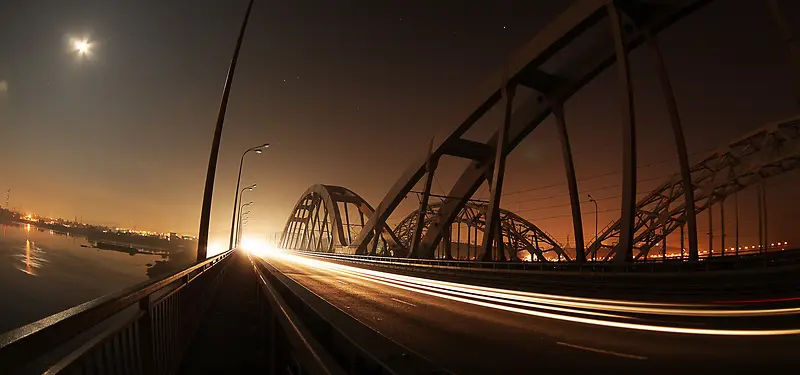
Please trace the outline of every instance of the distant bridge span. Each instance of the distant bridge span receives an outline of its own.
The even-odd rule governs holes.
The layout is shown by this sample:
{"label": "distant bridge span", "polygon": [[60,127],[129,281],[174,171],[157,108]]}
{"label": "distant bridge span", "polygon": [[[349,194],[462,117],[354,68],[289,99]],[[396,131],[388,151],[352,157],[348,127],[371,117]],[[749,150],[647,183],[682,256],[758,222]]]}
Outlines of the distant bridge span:
{"label": "distant bridge span", "polygon": [[[280,243],[280,247],[304,250],[386,256],[415,257],[411,250],[415,231],[419,220],[419,210],[412,211],[392,229],[385,225],[379,242],[361,253],[353,238],[366,227],[366,222],[348,218],[347,204],[355,205],[359,216],[362,220],[374,212],[371,206],[353,191],[337,186],[313,185],[301,197],[287,223]],[[691,167],[696,212],[706,211],[714,204],[743,189],[760,183],[766,179],[800,168],[800,116],[769,124],[722,147]],[[636,203],[635,240],[636,259],[645,258],[655,245],[664,243],[665,237],[685,224],[685,205],[683,201],[682,180],[676,174]],[[534,224],[508,210],[500,209],[501,225],[506,259],[528,259],[523,253],[528,252],[531,260],[544,262],[553,260],[545,255],[552,252],[560,260],[569,261],[576,260],[555,239]],[[470,256],[472,241],[485,234],[488,205],[468,202],[445,230],[437,258],[453,258],[451,246],[466,246],[468,256],[463,259],[475,259],[481,255]],[[609,224],[588,247],[587,257],[596,255],[603,260],[608,260],[614,255],[621,218]],[[421,228],[423,236],[435,226],[444,203],[428,204]],[[461,227],[467,235],[466,243],[462,242]],[[430,255],[420,258],[433,258],[438,249],[434,248]]]}
{"label": "distant bridge span", "polygon": [[[365,223],[365,217],[369,217],[375,210],[362,198],[357,194],[343,187],[319,184],[310,186],[296,204],[281,236],[279,246],[287,248],[328,252],[334,252],[334,247],[339,249],[348,247]],[[381,249],[388,250],[397,248],[399,241],[390,228],[384,226],[383,231],[384,245]],[[360,220],[351,222],[351,216],[356,216]],[[383,251],[380,255],[390,255]],[[354,215],[350,215],[351,209]]]}

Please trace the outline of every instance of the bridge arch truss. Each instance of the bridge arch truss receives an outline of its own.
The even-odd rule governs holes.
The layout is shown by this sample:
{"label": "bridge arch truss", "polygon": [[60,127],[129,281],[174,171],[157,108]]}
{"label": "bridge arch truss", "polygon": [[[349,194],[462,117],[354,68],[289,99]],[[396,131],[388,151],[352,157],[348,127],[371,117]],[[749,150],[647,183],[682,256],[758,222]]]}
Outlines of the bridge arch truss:
{"label": "bridge arch truss", "polygon": [[[508,233],[508,222],[516,222],[536,233],[536,240],[553,239],[531,223],[500,208],[506,157],[549,116],[553,115],[558,131],[571,205],[575,249],[572,257],[554,241],[549,245],[557,255],[580,262],[597,257],[624,262],[647,257],[648,252],[679,227],[689,231],[689,260],[698,260],[696,214],[728,196],[763,179],[797,167],[797,120],[793,119],[772,125],[731,144],[693,166],[689,164],[680,116],[658,42],[659,32],[714,1],[706,0],[578,0],[558,16],[515,54],[481,88],[472,111],[450,134],[417,158],[388,191],[374,210],[358,196],[345,188],[316,185],[301,198],[287,223],[281,243],[284,247],[329,251],[339,246],[348,253],[434,258],[442,243],[449,244],[454,224],[478,227],[483,234],[477,258],[483,260],[509,260],[518,249],[512,240],[525,237]],[[578,189],[564,111],[565,102],[612,65],[616,68],[621,95],[622,159],[621,217],[607,227],[585,247]],[[649,47],[660,81],[664,101],[674,135],[681,173],[637,202],[637,172],[634,99],[628,53],[643,45]],[[431,187],[441,157],[455,157],[470,161],[440,203],[430,203]],[[414,187],[424,185],[419,208],[392,231],[386,222]],[[483,141],[468,140],[465,135],[494,108],[503,112],[503,120],[494,133]],[[354,233],[351,223],[343,223],[338,204],[342,201],[357,201],[358,212],[365,217]],[[485,207],[473,206],[471,199],[484,182],[489,186],[490,196]],[[790,51],[798,50],[793,38],[785,38]],[[546,255],[539,256],[535,249],[535,259],[546,260]],[[518,92],[523,100],[514,102]]]}
{"label": "bridge arch truss", "polygon": [[[348,250],[350,245],[364,227],[366,218],[374,212],[373,208],[360,196],[348,189],[338,186],[317,184],[308,188],[298,201],[293,210],[285,226],[278,244],[282,248],[322,252],[354,252]],[[379,253],[383,255],[391,255],[398,246],[398,239],[389,228],[384,228],[383,232],[370,253]]]}
{"label": "bridge arch truss", "polygon": [[[501,210],[501,227],[503,232],[504,244],[507,259],[526,261],[540,261],[544,262],[558,260],[571,261],[570,256],[564,251],[564,247],[550,235],[525,219],[510,211]],[[484,204],[468,203],[454,220],[433,255],[434,258],[456,259],[463,260],[478,260],[481,240],[486,228],[486,215],[488,206]],[[408,215],[399,223],[395,226],[394,231],[404,249],[410,249],[419,214],[417,210]],[[437,215],[442,204],[430,204],[424,217],[423,235]]]}

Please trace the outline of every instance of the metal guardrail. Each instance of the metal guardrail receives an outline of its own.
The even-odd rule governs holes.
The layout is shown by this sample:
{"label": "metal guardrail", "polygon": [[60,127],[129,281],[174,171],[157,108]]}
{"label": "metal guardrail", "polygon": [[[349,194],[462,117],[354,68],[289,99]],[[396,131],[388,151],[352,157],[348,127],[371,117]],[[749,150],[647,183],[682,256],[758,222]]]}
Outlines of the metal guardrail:
{"label": "metal guardrail", "polygon": [[528,273],[532,271],[575,273],[679,273],[709,271],[742,270],[791,265],[800,265],[800,249],[785,250],[744,255],[704,258],[697,262],[691,262],[676,260],[663,260],[619,264],[612,262],[588,262],[581,264],[570,262],[492,262],[440,259],[420,259],[328,253],[298,250],[291,250],[301,253],[314,256],[342,259],[358,262],[399,266],[470,270],[475,271],[492,271],[509,272],[520,271]]}
{"label": "metal guardrail", "polygon": [[279,272],[262,259],[251,258],[258,280],[258,288],[261,295],[259,305],[263,340],[267,342],[270,373],[280,373],[322,375],[357,374],[450,374],[426,360],[368,327]]}
{"label": "metal guardrail", "polygon": [[398,258],[367,257],[296,251],[300,254],[333,262],[383,270],[389,272],[453,282],[546,293],[556,293],[575,296],[616,298],[622,295],[639,300],[706,300],[711,297],[720,300],[752,297],[757,299],[796,296],[800,289],[795,276],[800,269],[800,256],[773,260],[758,259],[762,264],[755,268],[735,269],[719,272],[629,272],[625,273],[603,272],[567,272],[493,268],[467,268],[450,266],[448,261],[428,260],[413,260]]}
{"label": "metal guardrail", "polygon": [[23,373],[43,373],[98,374],[113,373],[136,374],[166,374],[174,371],[210,303],[230,258],[231,250],[168,276],[136,285],[116,293],[93,300],[0,335],[0,374]]}

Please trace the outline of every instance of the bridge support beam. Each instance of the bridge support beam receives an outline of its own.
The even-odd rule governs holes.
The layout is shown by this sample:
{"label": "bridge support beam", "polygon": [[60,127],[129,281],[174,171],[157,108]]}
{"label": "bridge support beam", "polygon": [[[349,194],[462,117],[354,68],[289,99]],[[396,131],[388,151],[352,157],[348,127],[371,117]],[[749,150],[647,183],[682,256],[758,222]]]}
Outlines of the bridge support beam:
{"label": "bridge support beam", "polygon": [[568,134],[566,126],[563,104],[561,101],[552,105],[552,111],[557,123],[563,158],[568,185],[573,223],[573,228],[575,240],[575,261],[580,264],[584,262],[585,258],[583,228],[577,182],[575,174],[574,166]]}
{"label": "bridge support beam", "polygon": [[621,15],[614,1],[607,3],[607,10],[614,38],[616,61],[619,78],[622,88],[622,125],[623,140],[622,144],[623,158],[623,172],[621,218],[620,234],[614,258],[614,262],[628,262],[632,261],[634,229],[636,210],[636,184],[637,168],[634,102],[628,56],[628,46],[625,39]]}
{"label": "bridge support beam", "polygon": [[432,138],[429,146],[428,157],[426,163],[426,177],[425,184],[419,207],[418,215],[411,243],[411,248],[409,249],[410,257],[419,259],[420,255],[418,248],[424,226],[425,217],[427,212],[435,170],[439,161],[433,157],[433,140]]}
{"label": "bridge support beam", "polygon": [[698,261],[699,255],[697,240],[697,228],[696,211],[694,193],[694,187],[691,176],[691,172],[685,138],[682,129],[682,125],[674,93],[668,73],[666,69],[658,39],[653,33],[648,31],[646,34],[647,42],[650,46],[652,50],[655,64],[657,68],[663,95],[665,100],[678,156],[684,196],[686,223],[688,227],[689,245],[689,261]]}
{"label": "bridge support beam", "polygon": [[487,210],[486,219],[486,225],[482,245],[482,260],[487,261],[493,260],[493,248],[497,247],[497,260],[506,260],[504,253],[502,231],[500,217],[500,201],[501,199],[506,157],[506,149],[508,142],[508,134],[512,118],[513,102],[516,89],[516,83],[509,82],[506,75],[501,88],[502,97],[506,100],[504,119],[498,132],[497,142],[495,148],[495,158],[493,168],[493,173],[491,183],[491,196]]}

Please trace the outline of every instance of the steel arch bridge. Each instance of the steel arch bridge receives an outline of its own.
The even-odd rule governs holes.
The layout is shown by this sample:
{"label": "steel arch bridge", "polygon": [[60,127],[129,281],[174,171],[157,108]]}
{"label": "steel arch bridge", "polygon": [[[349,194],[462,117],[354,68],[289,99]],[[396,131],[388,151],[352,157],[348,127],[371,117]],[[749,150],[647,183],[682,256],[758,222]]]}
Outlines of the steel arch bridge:
{"label": "steel arch bridge", "polygon": [[[337,186],[317,184],[307,189],[295,206],[279,241],[279,247],[302,250],[332,252],[336,249],[347,249],[354,237],[358,235],[365,224],[364,219],[374,212],[373,208],[360,196],[348,189]],[[400,242],[390,228],[384,228],[384,238],[377,254],[382,255],[392,255]],[[375,248],[370,254],[376,254]]]}
{"label": "steel arch bridge", "polygon": [[[721,148],[691,167],[691,185],[693,190],[695,213],[710,209],[712,205],[719,202],[749,186],[760,184],[766,179],[795,169],[800,168],[800,116],[786,120],[770,124]],[[659,244],[666,248],[666,236],[678,229],[683,230],[686,220],[686,204],[684,199],[683,181],[679,176],[675,176],[651,192],[636,204],[634,248],[637,252],[636,259],[645,259],[650,251]],[[607,226],[588,247],[590,255],[606,249],[604,259],[608,259],[618,251],[616,239],[620,232],[620,220],[616,220]],[[724,241],[724,222],[721,226]],[[719,216],[724,220],[724,215]]]}
{"label": "steel arch bridge", "polygon": [[[418,158],[399,178],[373,211],[362,199],[364,221],[357,224],[357,235],[349,231],[346,239],[341,228],[351,228],[352,222],[344,226],[335,205],[325,203],[325,214],[329,216],[335,230],[326,232],[327,240],[315,237],[320,245],[314,248],[357,254],[378,254],[432,259],[443,242],[449,244],[454,224],[463,225],[472,211],[480,211],[482,238],[477,258],[483,260],[508,260],[517,248],[513,241],[524,236],[509,235],[506,229],[510,212],[500,209],[506,156],[550,115],[556,119],[570,198],[575,242],[574,256],[562,255],[579,263],[599,256],[602,260],[630,261],[646,257],[649,251],[677,229],[688,230],[689,260],[698,260],[696,214],[747,186],[798,167],[797,118],[769,125],[713,154],[696,165],[689,165],[679,112],[658,42],[659,33],[681,19],[714,1],[706,0],[579,0],[569,7],[505,62],[502,69],[490,77],[475,100],[475,110],[440,143]],[[564,111],[564,103],[611,65],[616,68],[621,89],[623,175],[621,217],[608,226],[585,249],[578,191]],[[630,51],[643,46],[649,49],[659,78],[670,125],[673,130],[681,173],[637,202],[634,97],[628,58]],[[440,159],[445,156],[471,160],[441,203],[429,204],[431,187]],[[315,199],[306,193],[291,215],[280,245],[289,248],[310,248],[297,228],[314,227],[309,215]],[[420,181],[424,186],[420,207],[392,231],[386,222],[401,202]],[[493,108],[502,109],[505,117],[495,133],[483,142],[463,138]],[[491,188],[488,204],[479,209],[468,202],[484,182]],[[798,51],[789,29],[782,29],[790,51]],[[779,25],[786,24],[776,6],[772,6],[772,14]],[[526,222],[525,227],[538,232],[536,225]],[[514,101],[517,96],[524,97],[521,104]],[[551,246],[563,250],[554,240]]]}
{"label": "steel arch bridge", "polygon": [[[501,225],[507,259],[524,260],[532,260],[546,262],[554,259],[546,255],[554,254],[556,259],[570,261],[570,257],[561,244],[556,241],[553,237],[527,220],[508,210],[501,210]],[[433,257],[452,259],[476,259],[478,255],[479,235],[485,235],[487,204],[467,203],[451,225],[450,231],[445,232],[439,251]],[[394,229],[404,249],[410,249],[420,212],[416,210],[405,217]],[[432,221],[438,214],[441,204],[432,204],[427,207],[424,217],[423,232],[430,228]]]}

